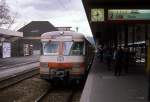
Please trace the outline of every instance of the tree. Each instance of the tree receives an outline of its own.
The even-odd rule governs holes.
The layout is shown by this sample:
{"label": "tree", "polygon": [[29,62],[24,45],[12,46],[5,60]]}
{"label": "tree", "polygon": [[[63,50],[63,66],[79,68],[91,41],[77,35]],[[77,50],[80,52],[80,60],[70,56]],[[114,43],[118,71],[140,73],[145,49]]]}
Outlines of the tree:
{"label": "tree", "polygon": [[15,20],[11,18],[10,13],[9,6],[7,5],[5,0],[1,0],[0,3],[0,27],[6,25],[9,27],[10,27],[10,23],[11,25],[14,21]]}

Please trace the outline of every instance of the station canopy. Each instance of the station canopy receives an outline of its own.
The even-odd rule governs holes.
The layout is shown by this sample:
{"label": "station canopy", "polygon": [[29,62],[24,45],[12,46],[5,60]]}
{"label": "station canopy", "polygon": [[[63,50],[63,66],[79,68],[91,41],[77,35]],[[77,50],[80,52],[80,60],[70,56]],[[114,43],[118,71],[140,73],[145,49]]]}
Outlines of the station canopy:
{"label": "station canopy", "polygon": [[90,5],[91,7],[94,6],[99,6],[109,8],[149,8],[150,1],[148,0],[81,0],[85,3],[84,4],[86,3]]}
{"label": "station canopy", "polygon": [[[90,26],[94,37],[96,38],[94,39],[100,39],[102,43],[103,42],[111,42],[111,40],[117,41],[120,38],[125,40],[126,37],[127,39],[128,37],[129,41],[134,40],[139,38],[141,39],[137,41],[139,41],[143,40],[145,36],[144,34],[147,30],[145,30],[147,25],[147,29],[150,27],[150,0],[82,0],[85,10]],[[134,29],[141,34],[137,34],[133,29]],[[136,33],[135,36],[135,38],[133,37],[134,35],[133,32]],[[127,35],[127,32],[129,36],[127,37],[124,36]],[[140,27],[140,32],[139,30]]]}
{"label": "station canopy", "polygon": [[23,37],[23,33],[22,32],[18,32],[14,31],[1,28],[0,29],[0,41],[5,41],[5,39],[8,39],[12,41],[17,38],[19,37]]}
{"label": "station canopy", "polygon": [[3,37],[7,37],[5,38],[10,37],[23,37],[23,33],[22,32],[18,32],[5,29],[1,28],[0,29],[0,38]]}

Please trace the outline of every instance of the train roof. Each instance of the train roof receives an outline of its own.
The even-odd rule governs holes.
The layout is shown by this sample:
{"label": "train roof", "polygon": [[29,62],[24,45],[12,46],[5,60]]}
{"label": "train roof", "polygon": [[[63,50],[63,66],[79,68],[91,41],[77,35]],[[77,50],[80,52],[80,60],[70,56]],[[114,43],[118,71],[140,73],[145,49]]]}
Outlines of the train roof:
{"label": "train roof", "polygon": [[50,32],[47,32],[41,35],[41,38],[45,39],[43,38],[50,39],[53,37],[51,36],[62,36],[60,35],[68,36],[72,36],[72,38],[85,38],[83,34],[77,32],[69,31],[54,31]]}

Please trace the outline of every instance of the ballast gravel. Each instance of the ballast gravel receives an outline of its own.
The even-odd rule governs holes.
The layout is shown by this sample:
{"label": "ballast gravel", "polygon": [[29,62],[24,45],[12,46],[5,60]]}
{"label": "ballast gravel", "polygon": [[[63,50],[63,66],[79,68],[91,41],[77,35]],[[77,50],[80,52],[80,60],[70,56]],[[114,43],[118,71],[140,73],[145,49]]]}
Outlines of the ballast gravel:
{"label": "ballast gravel", "polygon": [[14,85],[1,90],[0,91],[0,102],[35,102],[35,98],[36,99],[44,92],[50,87],[50,84],[44,80],[40,79],[39,75],[33,77],[20,82]]}

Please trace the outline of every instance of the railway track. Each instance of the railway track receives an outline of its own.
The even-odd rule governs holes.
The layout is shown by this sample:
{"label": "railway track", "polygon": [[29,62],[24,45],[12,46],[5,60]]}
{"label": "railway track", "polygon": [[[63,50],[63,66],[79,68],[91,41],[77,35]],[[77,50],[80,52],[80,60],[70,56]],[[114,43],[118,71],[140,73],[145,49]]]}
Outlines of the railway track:
{"label": "railway track", "polygon": [[47,90],[42,94],[42,95],[35,100],[35,102],[80,102],[80,98],[82,91],[80,91],[80,90],[75,88],[74,90],[74,88],[70,89],[66,88],[68,89],[64,88],[62,88],[58,89],[60,88],[56,89],[57,88],[53,89],[52,88]]}
{"label": "railway track", "polygon": [[0,89],[2,89],[17,83],[21,81],[29,78],[33,76],[38,74],[39,72],[38,68],[32,68],[34,69],[24,71],[10,76],[0,79]]}
{"label": "railway track", "polygon": [[14,64],[4,63],[7,65],[0,65],[0,70],[4,70],[12,68],[19,67],[25,65],[34,63],[39,62],[35,60],[35,61],[26,62],[22,63],[18,63]]}
{"label": "railway track", "polygon": [[80,98],[82,93],[82,91],[78,91],[73,94],[75,95],[73,95],[71,100],[69,101],[72,102],[80,102]]}

